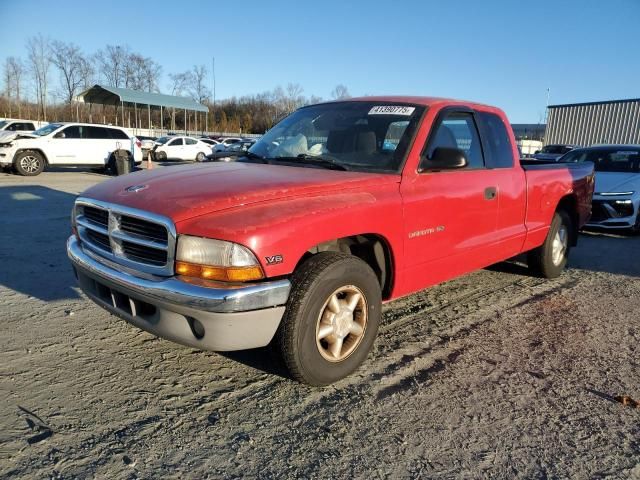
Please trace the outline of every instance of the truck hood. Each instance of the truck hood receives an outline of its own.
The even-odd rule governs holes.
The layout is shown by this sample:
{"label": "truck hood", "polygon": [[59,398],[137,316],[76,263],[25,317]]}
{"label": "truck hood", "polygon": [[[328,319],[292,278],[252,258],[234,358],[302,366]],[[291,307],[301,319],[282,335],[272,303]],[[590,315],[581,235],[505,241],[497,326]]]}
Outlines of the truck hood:
{"label": "truck hood", "polygon": [[595,192],[600,193],[622,192],[633,191],[637,192],[640,191],[640,173],[614,172],[596,172],[595,177]]}
{"label": "truck hood", "polygon": [[401,177],[397,175],[350,172],[323,169],[234,162],[172,166],[139,172],[115,178],[96,185],[83,192],[82,196],[152,212],[169,217],[176,223],[202,215],[259,202],[320,193],[324,194],[351,188],[365,188],[381,184],[398,183]]}

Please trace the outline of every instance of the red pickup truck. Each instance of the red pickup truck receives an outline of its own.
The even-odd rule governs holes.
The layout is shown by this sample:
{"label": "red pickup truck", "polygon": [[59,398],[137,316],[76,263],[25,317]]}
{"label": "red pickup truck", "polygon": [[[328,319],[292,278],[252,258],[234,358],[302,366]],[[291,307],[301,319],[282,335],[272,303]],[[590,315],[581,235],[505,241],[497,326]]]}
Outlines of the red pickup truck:
{"label": "red pickup truck", "polygon": [[118,177],[90,188],[75,201],[68,252],[82,290],[96,303],[129,322],[160,337],[200,349],[222,351],[276,345],[294,378],[313,385],[326,385],[348,375],[364,361],[373,344],[381,317],[381,304],[528,251],[529,267],[548,279],[560,274],[578,237],[578,229],[589,219],[594,182],[592,164],[521,165],[508,120],[500,109],[471,102],[423,97],[370,97],[306,106],[287,116],[233,163],[211,163],[159,169]]}

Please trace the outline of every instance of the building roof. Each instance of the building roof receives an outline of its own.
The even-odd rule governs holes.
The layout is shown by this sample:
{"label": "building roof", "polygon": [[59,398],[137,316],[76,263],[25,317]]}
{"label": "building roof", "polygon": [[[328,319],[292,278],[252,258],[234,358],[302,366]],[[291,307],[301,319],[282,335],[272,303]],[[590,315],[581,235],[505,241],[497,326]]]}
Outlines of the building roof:
{"label": "building roof", "polygon": [[626,99],[612,100],[600,101],[577,103],[561,104],[549,105],[548,108],[561,108],[565,107],[586,106],[595,105],[610,104],[621,103],[636,102],[640,102],[640,98],[635,98],[633,99]]}
{"label": "building roof", "polygon": [[194,111],[209,112],[207,107],[187,97],[175,96],[157,93],[145,92],[130,89],[108,86],[94,85],[94,86],[76,96],[76,100],[83,103],[88,103],[108,105],[116,105],[119,103],[145,105]]}

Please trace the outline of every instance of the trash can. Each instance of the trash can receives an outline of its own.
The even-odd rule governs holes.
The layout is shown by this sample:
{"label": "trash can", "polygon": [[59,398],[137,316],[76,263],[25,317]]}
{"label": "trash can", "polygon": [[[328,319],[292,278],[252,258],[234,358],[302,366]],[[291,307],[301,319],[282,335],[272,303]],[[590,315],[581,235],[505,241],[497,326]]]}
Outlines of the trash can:
{"label": "trash can", "polygon": [[125,150],[120,149],[115,152],[116,168],[116,173],[118,176],[130,173],[132,170],[132,160],[129,155],[129,153]]}

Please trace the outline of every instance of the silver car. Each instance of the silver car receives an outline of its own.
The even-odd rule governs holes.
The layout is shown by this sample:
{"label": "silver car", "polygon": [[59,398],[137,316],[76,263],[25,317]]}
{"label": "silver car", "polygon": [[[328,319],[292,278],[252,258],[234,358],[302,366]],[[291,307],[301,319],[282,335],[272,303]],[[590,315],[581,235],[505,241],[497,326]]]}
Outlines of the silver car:
{"label": "silver car", "polygon": [[603,145],[576,149],[559,158],[559,162],[574,162],[589,161],[595,164],[595,187],[592,205],[592,216],[587,226],[611,229],[631,229],[640,234],[640,145]]}

